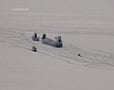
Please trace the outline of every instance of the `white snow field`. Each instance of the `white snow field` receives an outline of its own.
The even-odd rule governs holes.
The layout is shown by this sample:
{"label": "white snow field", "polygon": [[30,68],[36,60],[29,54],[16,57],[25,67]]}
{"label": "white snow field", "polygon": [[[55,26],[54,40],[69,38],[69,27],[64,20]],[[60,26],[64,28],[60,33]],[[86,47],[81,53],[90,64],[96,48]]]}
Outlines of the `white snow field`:
{"label": "white snow field", "polygon": [[[113,13],[114,5],[114,0],[0,0],[0,90],[114,90],[114,44],[114,11]],[[41,38],[43,33],[46,33],[48,38],[53,38],[59,34],[62,38],[64,44],[63,48],[55,48],[47,45],[43,45],[40,41],[36,42],[32,41],[32,36],[36,31]],[[32,47],[34,44],[37,48],[39,52],[32,52]],[[81,53],[81,57],[77,55]]]}

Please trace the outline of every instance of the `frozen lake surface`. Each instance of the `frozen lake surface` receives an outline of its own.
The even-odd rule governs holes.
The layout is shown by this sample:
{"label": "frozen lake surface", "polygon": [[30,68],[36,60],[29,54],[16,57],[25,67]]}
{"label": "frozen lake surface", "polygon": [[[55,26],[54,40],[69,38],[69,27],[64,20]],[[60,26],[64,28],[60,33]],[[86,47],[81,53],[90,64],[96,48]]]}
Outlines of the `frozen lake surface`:
{"label": "frozen lake surface", "polygon": [[[90,33],[82,33],[78,31],[80,34],[71,33],[65,32],[60,32],[63,38],[64,43],[64,47],[62,48],[56,48],[49,46],[44,45],[40,42],[36,42],[32,41],[31,37],[33,34],[34,30],[28,31],[20,29],[12,28],[1,28],[0,31],[0,46],[1,50],[0,63],[1,68],[0,69],[1,74],[0,77],[1,84],[0,89],[5,90],[20,89],[24,90],[26,89],[30,90],[32,89],[36,90],[40,88],[41,89],[49,89],[51,88],[56,89],[60,89],[62,90],[61,87],[65,89],[70,89],[74,90],[77,88],[80,90],[82,90],[84,86],[87,89],[91,89],[95,90],[97,88],[96,87],[100,90],[100,88],[105,88],[110,89],[108,88],[113,88],[113,84],[114,64],[114,57],[113,55],[114,53],[112,44],[114,39],[113,35],[109,32],[106,34],[100,32],[100,34]],[[57,35],[57,34],[56,30],[55,32],[48,32],[47,34],[51,39],[52,37]],[[34,45],[38,48],[38,52],[35,52],[37,53],[31,51],[32,45]],[[43,30],[42,32],[38,31],[38,35],[42,37]],[[79,52],[82,56],[80,58],[78,55]]]}
{"label": "frozen lake surface", "polygon": [[[114,7],[114,1],[112,0],[69,0],[37,0],[1,0],[0,3],[0,90],[114,90],[114,47],[114,11],[113,13]],[[64,43],[64,48],[55,48],[50,46],[44,45],[40,42],[36,42],[32,41],[31,37],[35,31],[41,37],[43,33],[46,33],[48,37],[54,39],[54,37],[60,34]],[[37,48],[39,52],[32,52],[32,47],[34,44]],[[77,55],[80,53],[81,57]]]}
{"label": "frozen lake surface", "polygon": [[[71,32],[70,34],[67,34],[68,37],[63,38],[66,39],[66,42],[64,42],[64,47],[63,48],[54,48],[54,47],[48,46],[41,43],[40,41],[39,42],[32,41],[32,38],[31,38],[34,31],[32,31],[30,32],[30,31],[28,32],[26,31],[26,32],[21,32],[15,29],[14,31],[13,29],[1,28],[1,31],[0,32],[1,32],[1,37],[0,37],[1,43],[7,44],[6,45],[10,45],[10,46],[13,46],[18,48],[22,48],[27,50],[31,50],[32,46],[35,45],[37,48],[38,49],[38,52],[37,53],[39,53],[39,54],[45,54],[45,55],[51,56],[51,57],[55,57],[56,58],[62,59],[64,61],[71,64],[74,64],[74,61],[77,61],[81,63],[85,66],[89,67],[89,68],[98,68],[98,69],[112,69],[114,67],[114,60],[113,61],[114,57],[113,57],[113,53],[107,52],[106,51],[103,51],[96,48],[96,49],[88,48],[87,47],[86,48],[81,46],[77,46],[78,44],[76,43],[75,44],[74,43],[71,44],[71,42],[70,43],[68,43],[68,40],[72,39],[71,40],[73,40],[75,42],[75,40],[73,40],[73,38],[75,39],[75,38],[77,38],[77,36],[75,36],[75,34],[73,35]],[[49,36],[52,36],[54,33],[53,31],[52,33],[51,32],[47,34],[49,34]],[[104,39],[107,37],[104,33],[104,36],[102,35],[103,33],[101,34],[102,35],[102,39],[104,37]],[[93,39],[99,36],[99,35],[96,34],[96,35],[94,35],[94,37],[92,37]],[[66,35],[66,33],[69,33],[67,32],[65,33],[66,32],[62,33],[63,36],[65,36]],[[42,35],[41,32],[38,32],[40,37]],[[78,38],[82,38],[81,36],[83,35],[78,35]],[[97,40],[98,42],[95,42],[95,43],[99,43],[100,42],[100,37],[99,40]],[[113,38],[112,34],[111,36],[108,36],[108,37],[112,37]],[[88,38],[88,35],[86,35],[86,38]],[[78,56],[79,53],[81,55],[81,57],[80,56]],[[67,38],[70,37],[70,39]],[[67,61],[66,59],[68,59]],[[74,37],[71,37],[74,36]],[[92,43],[92,42],[89,42]],[[102,41],[103,42],[103,40]],[[43,32],[42,32],[43,33]],[[56,32],[55,32],[56,33]],[[81,32],[80,32],[81,33]],[[94,33],[94,32],[93,32]],[[51,34],[50,33],[51,33]],[[87,34],[87,33],[86,33]],[[89,34],[89,33],[88,33]],[[55,34],[56,35],[56,34]],[[80,36],[80,37],[79,36]],[[85,42],[85,41],[84,41]],[[74,45],[73,45],[74,44]],[[89,45],[88,45],[89,46]],[[99,45],[100,46],[100,45]],[[64,60],[63,59],[64,59]],[[72,62],[73,61],[73,62]]]}

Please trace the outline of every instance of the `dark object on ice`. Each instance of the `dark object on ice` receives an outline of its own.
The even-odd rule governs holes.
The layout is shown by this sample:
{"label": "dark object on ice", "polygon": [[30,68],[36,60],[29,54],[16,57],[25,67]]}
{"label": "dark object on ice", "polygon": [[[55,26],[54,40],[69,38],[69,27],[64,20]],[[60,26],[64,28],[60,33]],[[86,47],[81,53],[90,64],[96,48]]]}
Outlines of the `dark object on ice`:
{"label": "dark object on ice", "polygon": [[77,55],[80,57],[82,57],[80,53]]}
{"label": "dark object on ice", "polygon": [[46,39],[46,34],[43,34],[42,39]]}
{"label": "dark object on ice", "polygon": [[37,52],[37,48],[34,46],[33,45],[32,50],[33,52]]}
{"label": "dark object on ice", "polygon": [[54,47],[61,48],[63,47],[63,43],[61,39],[61,36],[55,37],[55,40],[53,40],[49,38],[46,37],[46,34],[43,34],[42,39],[41,37],[41,42],[46,45],[49,45]]}
{"label": "dark object on ice", "polygon": [[32,37],[32,40],[35,41],[39,41],[40,39],[40,37],[38,37],[36,31]]}

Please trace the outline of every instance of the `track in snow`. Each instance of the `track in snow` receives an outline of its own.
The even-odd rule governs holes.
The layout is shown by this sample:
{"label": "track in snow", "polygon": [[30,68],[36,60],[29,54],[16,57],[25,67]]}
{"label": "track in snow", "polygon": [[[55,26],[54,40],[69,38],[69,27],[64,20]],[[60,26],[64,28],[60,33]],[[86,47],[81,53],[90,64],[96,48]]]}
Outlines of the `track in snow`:
{"label": "track in snow", "polygon": [[[114,69],[114,59],[113,55],[112,55],[109,53],[98,50],[88,49],[89,48],[78,47],[71,45],[67,43],[63,43],[65,44],[63,48],[56,48],[42,44],[40,43],[42,42],[36,42],[32,41],[31,37],[31,33],[29,32],[23,32],[23,33],[16,30],[15,31],[13,30],[0,30],[0,43],[4,43],[8,46],[13,46],[27,50],[31,50],[32,45],[35,44],[35,45],[38,49],[38,53],[53,57],[58,58],[60,59],[58,60],[61,60],[70,64],[74,64],[75,62],[76,61],[80,63],[84,66],[89,68],[100,69]],[[81,57],[78,56],[79,52],[81,55]]]}

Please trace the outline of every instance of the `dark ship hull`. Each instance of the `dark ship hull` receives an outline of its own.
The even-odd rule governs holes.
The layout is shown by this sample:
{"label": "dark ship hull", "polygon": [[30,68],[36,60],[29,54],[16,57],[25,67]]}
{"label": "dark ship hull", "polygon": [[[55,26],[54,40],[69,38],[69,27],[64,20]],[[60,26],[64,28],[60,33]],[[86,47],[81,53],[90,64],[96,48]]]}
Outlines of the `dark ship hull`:
{"label": "dark ship hull", "polygon": [[46,45],[49,45],[54,47],[61,48],[63,47],[63,44],[60,36],[56,37],[56,40],[52,40],[52,39],[46,37],[46,35],[45,33],[41,39],[41,42]]}
{"label": "dark ship hull", "polygon": [[58,42],[54,40],[47,38],[43,39],[41,39],[41,41],[43,44],[50,45],[51,46],[60,48],[63,47],[63,43],[62,42]]}

